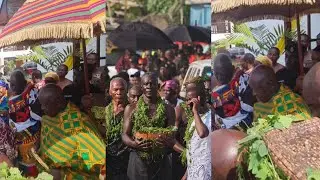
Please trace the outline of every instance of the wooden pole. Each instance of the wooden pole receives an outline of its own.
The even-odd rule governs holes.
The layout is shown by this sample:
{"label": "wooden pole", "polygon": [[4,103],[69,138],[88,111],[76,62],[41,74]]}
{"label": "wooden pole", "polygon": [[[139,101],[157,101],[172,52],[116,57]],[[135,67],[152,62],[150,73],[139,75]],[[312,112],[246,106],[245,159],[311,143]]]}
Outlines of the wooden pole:
{"label": "wooden pole", "polygon": [[298,13],[296,13],[297,28],[298,38],[298,49],[299,61],[299,65],[300,75],[304,75],[304,67],[303,65],[304,59],[301,42],[301,38],[300,23],[300,17]]}
{"label": "wooden pole", "polygon": [[184,0],[180,0],[180,4],[181,2],[180,7],[181,5],[180,10],[180,24],[183,25],[184,23],[184,3],[185,1]]}
{"label": "wooden pole", "polygon": [[98,54],[99,65],[100,67],[100,35],[97,35],[96,48],[97,56]]}
{"label": "wooden pole", "polygon": [[79,71],[80,65],[80,60],[78,55],[77,57],[77,52],[80,52],[80,42],[78,40],[74,40],[73,43],[73,69],[74,71],[73,76],[73,80],[77,79],[76,78],[75,73],[75,71]]}
{"label": "wooden pole", "polygon": [[85,83],[84,81],[85,85],[85,94],[90,94],[89,84],[88,73],[88,65],[86,55],[86,46],[85,39],[81,39],[82,43],[83,52],[84,68],[84,79]]}
{"label": "wooden pole", "polygon": [[[309,15],[311,14],[307,15],[307,29],[308,27],[307,32],[309,37],[311,38],[312,37],[311,34],[311,15]],[[310,42],[309,47],[311,50],[311,41],[310,40],[309,44]]]}

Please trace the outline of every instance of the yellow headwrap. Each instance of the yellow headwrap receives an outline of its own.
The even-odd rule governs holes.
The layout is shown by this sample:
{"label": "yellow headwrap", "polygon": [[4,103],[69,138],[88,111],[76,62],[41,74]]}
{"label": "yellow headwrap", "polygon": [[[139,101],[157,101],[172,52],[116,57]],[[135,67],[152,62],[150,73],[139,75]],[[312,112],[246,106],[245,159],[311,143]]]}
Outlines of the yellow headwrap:
{"label": "yellow headwrap", "polygon": [[262,64],[266,66],[272,67],[272,61],[266,56],[259,56],[255,58],[257,59],[256,60],[260,62]]}
{"label": "yellow headwrap", "polygon": [[56,81],[59,82],[59,77],[57,73],[55,72],[49,72],[45,75],[45,79],[48,78],[52,78]]}

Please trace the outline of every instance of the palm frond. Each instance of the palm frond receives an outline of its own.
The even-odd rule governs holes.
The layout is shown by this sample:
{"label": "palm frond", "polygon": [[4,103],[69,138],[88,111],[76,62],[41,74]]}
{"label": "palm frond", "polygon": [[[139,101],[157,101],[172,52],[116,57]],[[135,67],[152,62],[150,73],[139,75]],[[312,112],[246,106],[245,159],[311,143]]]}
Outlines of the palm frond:
{"label": "palm frond", "polygon": [[20,57],[20,58],[25,60],[26,61],[31,61],[35,62],[39,64],[45,69],[48,71],[55,71],[59,65],[61,65],[67,58],[71,53],[72,55],[72,48],[71,46],[67,46],[67,48],[62,50],[62,52],[61,52],[54,46],[43,47],[39,46],[36,46],[32,48],[33,52],[25,56]]}

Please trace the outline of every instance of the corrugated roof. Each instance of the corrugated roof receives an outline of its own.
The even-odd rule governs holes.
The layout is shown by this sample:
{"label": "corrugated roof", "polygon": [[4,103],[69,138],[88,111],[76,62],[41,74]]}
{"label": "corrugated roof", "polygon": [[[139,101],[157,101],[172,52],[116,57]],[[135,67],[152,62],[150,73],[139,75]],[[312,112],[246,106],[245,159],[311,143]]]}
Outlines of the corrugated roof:
{"label": "corrugated roof", "polygon": [[185,0],[185,4],[189,5],[196,4],[211,4],[211,0]]}

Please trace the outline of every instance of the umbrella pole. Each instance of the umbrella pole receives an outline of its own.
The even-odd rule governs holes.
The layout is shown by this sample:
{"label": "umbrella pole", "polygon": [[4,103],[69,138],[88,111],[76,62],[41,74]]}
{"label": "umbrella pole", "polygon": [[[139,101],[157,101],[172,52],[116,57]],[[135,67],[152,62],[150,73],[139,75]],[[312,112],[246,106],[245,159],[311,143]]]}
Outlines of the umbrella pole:
{"label": "umbrella pole", "polygon": [[99,62],[99,66],[100,64],[100,35],[97,36],[96,47],[96,51],[98,56]]}
{"label": "umbrella pole", "polygon": [[89,94],[90,92],[89,86],[88,71],[88,65],[86,55],[86,46],[85,39],[81,39],[83,51],[84,68],[84,79],[85,83],[84,81],[85,85],[85,94]]}
{"label": "umbrella pole", "polygon": [[300,18],[298,13],[296,13],[297,28],[298,38],[298,49],[299,61],[299,65],[300,75],[304,75],[303,59],[303,55],[301,42],[300,23]]}
{"label": "umbrella pole", "polygon": [[[308,27],[307,32],[310,38],[311,36],[312,38],[311,34],[311,16],[309,13],[307,16],[307,29]],[[310,40],[309,48],[311,49],[311,42]]]}

